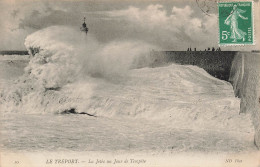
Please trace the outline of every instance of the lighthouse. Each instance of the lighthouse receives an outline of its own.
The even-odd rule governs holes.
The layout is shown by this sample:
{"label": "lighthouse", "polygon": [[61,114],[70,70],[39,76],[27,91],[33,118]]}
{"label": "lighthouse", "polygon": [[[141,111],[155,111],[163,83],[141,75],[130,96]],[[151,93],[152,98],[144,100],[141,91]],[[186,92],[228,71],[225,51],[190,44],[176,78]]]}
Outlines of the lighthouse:
{"label": "lighthouse", "polygon": [[87,26],[85,22],[86,18],[84,16],[84,21],[81,28],[79,29],[82,31],[86,33],[87,35],[88,30]]}

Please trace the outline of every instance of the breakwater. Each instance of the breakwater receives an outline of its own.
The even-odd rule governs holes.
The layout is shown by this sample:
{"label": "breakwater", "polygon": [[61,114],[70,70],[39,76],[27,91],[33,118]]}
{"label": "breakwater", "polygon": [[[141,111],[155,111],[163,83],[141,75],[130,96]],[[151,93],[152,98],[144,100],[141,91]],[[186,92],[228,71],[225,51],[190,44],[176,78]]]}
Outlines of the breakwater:
{"label": "breakwater", "polygon": [[0,55],[29,55],[28,51],[14,50],[9,50],[5,51],[0,51]]}
{"label": "breakwater", "polygon": [[150,53],[153,60],[152,67],[165,65],[169,63],[175,63],[185,65],[195,65],[201,67],[214,77],[224,80],[229,81],[233,86],[235,96],[241,98],[240,107],[240,113],[250,114],[255,130],[255,144],[260,150],[260,97],[259,93],[260,87],[260,56],[259,52],[251,52],[229,51],[154,51]]}
{"label": "breakwater", "polygon": [[230,77],[230,79],[229,79],[233,86],[235,95],[241,99],[240,106],[240,113],[246,113],[250,114],[255,128],[255,144],[260,150],[260,96],[259,92],[260,92],[260,53],[240,52],[239,53],[235,55],[232,65]]}
{"label": "breakwater", "polygon": [[237,51],[151,51],[151,56],[153,60],[151,65],[152,67],[161,66],[166,64],[173,63],[185,65],[195,65],[201,67],[211,75],[217,78],[228,81],[229,79],[231,66],[235,55],[237,54]]}

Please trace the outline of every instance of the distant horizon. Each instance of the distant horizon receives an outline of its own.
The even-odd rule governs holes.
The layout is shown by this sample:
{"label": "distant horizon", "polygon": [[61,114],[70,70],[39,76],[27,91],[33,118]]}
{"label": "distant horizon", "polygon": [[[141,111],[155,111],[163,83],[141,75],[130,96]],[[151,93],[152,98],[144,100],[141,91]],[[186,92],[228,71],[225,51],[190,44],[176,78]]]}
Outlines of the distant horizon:
{"label": "distant horizon", "polygon": [[[194,51],[194,50],[189,51],[185,50],[153,50],[151,51],[160,52],[175,52],[173,51],[180,52],[205,52],[205,50],[198,50]],[[232,50],[227,50],[215,51],[217,50],[213,51],[211,50],[206,50],[206,52],[254,52],[252,51],[260,52],[260,50],[253,50],[249,51],[248,49],[248,51]],[[3,52],[28,52],[28,50],[0,50],[0,54],[3,54]]]}

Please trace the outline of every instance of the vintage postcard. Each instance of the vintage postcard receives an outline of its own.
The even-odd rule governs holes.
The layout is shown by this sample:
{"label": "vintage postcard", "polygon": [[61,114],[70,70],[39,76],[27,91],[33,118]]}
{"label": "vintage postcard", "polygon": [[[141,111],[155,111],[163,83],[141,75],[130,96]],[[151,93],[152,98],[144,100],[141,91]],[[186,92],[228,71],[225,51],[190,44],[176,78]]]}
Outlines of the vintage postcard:
{"label": "vintage postcard", "polygon": [[220,1],[214,0],[0,0],[0,150],[0,167],[176,167],[260,167],[260,83],[260,52],[259,37],[260,25],[259,0]]}

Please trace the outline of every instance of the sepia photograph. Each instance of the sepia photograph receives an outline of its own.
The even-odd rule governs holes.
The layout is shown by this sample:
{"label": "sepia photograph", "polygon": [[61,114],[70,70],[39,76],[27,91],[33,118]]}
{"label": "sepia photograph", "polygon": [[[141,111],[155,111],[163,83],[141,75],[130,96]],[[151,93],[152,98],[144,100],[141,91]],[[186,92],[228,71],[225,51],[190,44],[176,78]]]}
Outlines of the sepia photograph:
{"label": "sepia photograph", "polygon": [[260,167],[260,31],[260,0],[87,0],[0,0],[0,7],[0,167],[7,167],[153,167]]}

